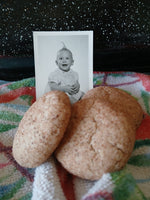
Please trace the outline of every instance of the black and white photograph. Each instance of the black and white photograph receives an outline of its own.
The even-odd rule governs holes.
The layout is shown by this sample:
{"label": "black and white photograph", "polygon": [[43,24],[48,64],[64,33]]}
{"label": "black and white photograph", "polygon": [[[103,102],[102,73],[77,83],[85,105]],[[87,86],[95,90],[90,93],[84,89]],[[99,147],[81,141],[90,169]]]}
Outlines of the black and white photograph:
{"label": "black and white photograph", "polygon": [[93,88],[93,31],[48,31],[37,31],[33,32],[34,46],[35,73],[36,79],[36,99],[43,95],[43,94],[53,90],[59,90],[65,92],[69,96],[71,103],[74,103],[82,98],[83,95],[89,90]]}

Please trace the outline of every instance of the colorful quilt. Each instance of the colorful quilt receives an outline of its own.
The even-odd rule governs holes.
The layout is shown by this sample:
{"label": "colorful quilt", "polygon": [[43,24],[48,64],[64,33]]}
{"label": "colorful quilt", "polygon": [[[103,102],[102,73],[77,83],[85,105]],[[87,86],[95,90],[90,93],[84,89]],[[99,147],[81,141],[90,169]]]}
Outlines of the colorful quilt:
{"label": "colorful quilt", "polygon": [[122,89],[134,96],[141,105],[145,113],[145,117],[136,134],[136,143],[132,155],[123,170],[117,172],[104,174],[100,180],[96,181],[89,181],[81,179],[70,174],[64,169],[61,166],[52,155],[49,160],[38,167],[34,169],[29,169],[19,166],[12,156],[12,147],[13,139],[20,121],[29,107],[35,100],[35,78],[22,79],[21,81],[11,82],[0,81],[0,199],[3,200],[80,200],[150,200],[150,76],[145,74],[130,72],[94,72],[93,82],[95,87],[102,85],[106,85]]}

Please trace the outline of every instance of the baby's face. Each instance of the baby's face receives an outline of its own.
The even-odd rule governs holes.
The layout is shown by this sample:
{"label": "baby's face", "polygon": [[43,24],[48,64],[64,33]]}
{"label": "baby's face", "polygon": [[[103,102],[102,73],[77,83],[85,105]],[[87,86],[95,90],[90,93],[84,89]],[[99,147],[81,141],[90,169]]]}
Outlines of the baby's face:
{"label": "baby's face", "polygon": [[72,56],[69,51],[63,50],[65,51],[61,51],[57,56],[56,64],[57,64],[60,69],[64,71],[69,71],[72,64],[73,64],[73,60]]}

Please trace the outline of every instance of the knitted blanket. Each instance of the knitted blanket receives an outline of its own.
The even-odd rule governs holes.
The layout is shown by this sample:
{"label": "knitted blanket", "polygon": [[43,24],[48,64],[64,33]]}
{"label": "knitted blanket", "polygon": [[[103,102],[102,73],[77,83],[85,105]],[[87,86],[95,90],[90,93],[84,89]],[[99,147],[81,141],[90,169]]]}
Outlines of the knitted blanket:
{"label": "knitted blanket", "polygon": [[89,181],[81,179],[70,174],[64,169],[62,167],[52,155],[47,162],[34,169],[29,169],[19,166],[12,156],[12,147],[13,139],[20,121],[29,107],[35,100],[35,78],[30,78],[14,82],[10,82],[0,81],[0,199],[3,200],[60,200],[143,200],[150,199],[150,76],[145,74],[130,72],[117,72],[113,73],[109,72],[94,72],[94,86],[105,85],[120,88],[126,91],[136,98],[141,105],[145,113],[145,117],[136,134],[136,143],[132,155],[123,170],[117,172],[104,174],[100,180],[96,181]]}

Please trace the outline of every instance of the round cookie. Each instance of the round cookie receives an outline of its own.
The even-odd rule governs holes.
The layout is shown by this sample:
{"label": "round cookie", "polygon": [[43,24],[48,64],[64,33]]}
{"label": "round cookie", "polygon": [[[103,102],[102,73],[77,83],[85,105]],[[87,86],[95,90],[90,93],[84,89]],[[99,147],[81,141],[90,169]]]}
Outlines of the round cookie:
{"label": "round cookie", "polygon": [[48,158],[53,152],[58,145],[63,136],[69,121],[71,114],[71,108],[70,101],[68,97],[64,92],[58,91],[52,91],[47,93],[37,100],[28,110],[25,114],[20,123],[16,134],[14,138],[13,145],[13,155],[15,159],[21,166],[31,168],[35,167],[39,165],[48,159]]}
{"label": "round cookie", "polygon": [[67,170],[71,173],[81,178],[92,180],[98,180],[104,173],[116,171],[121,169],[125,165],[129,158],[132,152],[134,146],[135,140],[135,132],[136,128],[134,123],[126,113],[120,112],[114,108],[110,102],[105,101],[91,98],[87,98],[79,101],[72,106],[72,112],[71,119],[64,137],[60,144],[55,152],[55,156],[62,165]]}
{"label": "round cookie", "polygon": [[97,87],[88,91],[83,97],[83,99],[88,98],[96,98],[105,100],[111,102],[115,108],[126,113],[131,116],[135,123],[136,127],[139,127],[143,119],[143,111],[140,105],[135,98],[126,92],[120,89],[108,86],[101,86]]}

